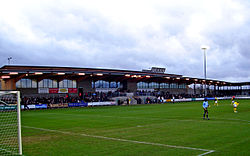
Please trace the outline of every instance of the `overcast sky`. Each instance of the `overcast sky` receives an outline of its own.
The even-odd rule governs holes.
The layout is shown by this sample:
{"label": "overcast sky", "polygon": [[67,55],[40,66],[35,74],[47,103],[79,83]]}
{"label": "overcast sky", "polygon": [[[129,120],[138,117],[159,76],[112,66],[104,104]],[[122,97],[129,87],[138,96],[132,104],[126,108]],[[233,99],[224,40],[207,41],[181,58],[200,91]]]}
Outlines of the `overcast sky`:
{"label": "overcast sky", "polygon": [[93,67],[137,70],[148,69],[153,66],[166,68],[168,73],[203,78],[203,52],[200,46],[205,45],[210,47],[207,51],[207,78],[222,80],[233,82],[250,81],[250,0],[244,0],[128,0],[42,0],[38,1],[34,0],[0,0],[0,67],[8,63],[7,57],[12,57],[11,64],[20,65],[45,65],[62,66],[85,67]]}

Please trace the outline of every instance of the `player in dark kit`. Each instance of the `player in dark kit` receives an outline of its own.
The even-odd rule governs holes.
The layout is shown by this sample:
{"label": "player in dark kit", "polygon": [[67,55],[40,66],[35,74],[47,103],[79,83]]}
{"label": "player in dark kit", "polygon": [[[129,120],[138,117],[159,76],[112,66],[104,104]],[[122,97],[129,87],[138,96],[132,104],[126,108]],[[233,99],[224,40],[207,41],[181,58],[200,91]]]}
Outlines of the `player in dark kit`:
{"label": "player in dark kit", "polygon": [[208,115],[208,108],[209,106],[207,98],[205,98],[203,103],[204,115],[203,113],[203,118],[204,120],[206,115],[207,120],[209,120]]}
{"label": "player in dark kit", "polygon": [[235,97],[234,95],[231,99],[231,105],[233,105],[235,101]]}

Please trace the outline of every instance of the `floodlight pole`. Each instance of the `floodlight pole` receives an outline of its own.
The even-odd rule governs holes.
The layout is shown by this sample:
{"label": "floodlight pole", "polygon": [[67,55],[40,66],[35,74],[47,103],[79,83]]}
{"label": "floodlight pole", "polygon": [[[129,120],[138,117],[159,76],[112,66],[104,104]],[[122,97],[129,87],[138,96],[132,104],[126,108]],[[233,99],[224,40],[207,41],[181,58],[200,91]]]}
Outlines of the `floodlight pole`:
{"label": "floodlight pole", "polygon": [[206,74],[206,52],[207,48],[205,47],[200,48],[203,50],[204,50],[204,71],[205,85],[205,96],[204,94],[205,98],[207,96],[207,92],[206,79],[207,75]]}
{"label": "floodlight pole", "polygon": [[10,61],[12,58],[13,57],[9,57],[8,60],[8,65],[10,65]]}

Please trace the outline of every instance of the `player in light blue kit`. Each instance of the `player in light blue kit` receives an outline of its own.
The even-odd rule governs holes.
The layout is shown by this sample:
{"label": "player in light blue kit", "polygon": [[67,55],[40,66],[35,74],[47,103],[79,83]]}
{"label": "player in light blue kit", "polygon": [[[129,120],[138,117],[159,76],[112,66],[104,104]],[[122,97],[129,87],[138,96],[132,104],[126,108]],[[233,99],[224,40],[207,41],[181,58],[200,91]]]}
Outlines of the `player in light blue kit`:
{"label": "player in light blue kit", "polygon": [[204,115],[203,113],[203,118],[204,120],[206,115],[207,120],[209,120],[208,115],[208,108],[209,106],[207,98],[205,98],[203,103]]}

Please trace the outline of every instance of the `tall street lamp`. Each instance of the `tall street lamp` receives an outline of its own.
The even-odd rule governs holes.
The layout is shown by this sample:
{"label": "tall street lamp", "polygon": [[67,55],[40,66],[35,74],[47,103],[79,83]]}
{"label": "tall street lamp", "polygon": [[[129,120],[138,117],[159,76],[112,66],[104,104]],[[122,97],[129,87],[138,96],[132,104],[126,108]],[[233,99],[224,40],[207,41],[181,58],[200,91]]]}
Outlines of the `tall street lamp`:
{"label": "tall street lamp", "polygon": [[10,66],[10,61],[12,58],[13,57],[9,57],[8,59],[8,63]]}
{"label": "tall street lamp", "polygon": [[206,69],[207,71],[206,66],[206,51],[208,48],[208,46],[203,46],[205,45],[201,46],[201,48],[204,52],[204,71],[205,85],[205,96],[207,96],[207,92],[206,79],[207,76]]}

